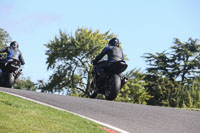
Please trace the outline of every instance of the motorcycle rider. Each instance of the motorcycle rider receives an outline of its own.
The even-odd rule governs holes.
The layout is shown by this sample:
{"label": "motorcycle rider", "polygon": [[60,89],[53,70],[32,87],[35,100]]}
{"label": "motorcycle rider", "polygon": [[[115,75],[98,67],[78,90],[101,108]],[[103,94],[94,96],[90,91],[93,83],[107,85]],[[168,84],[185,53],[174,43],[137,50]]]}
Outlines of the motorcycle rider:
{"label": "motorcycle rider", "polygon": [[[97,75],[101,75],[101,72],[102,68],[103,70],[108,69],[109,66],[114,62],[120,61],[124,61],[124,55],[122,51],[119,47],[119,39],[117,38],[112,38],[110,41],[109,39],[108,46],[104,48],[100,54],[96,56],[96,58],[92,61],[93,65],[96,65],[96,69],[97,73]],[[124,86],[128,79],[129,78],[123,77],[122,77],[120,73],[121,80],[122,78],[121,83],[121,89]],[[108,60],[101,61],[98,65],[95,64],[97,64],[98,61],[102,59],[106,54],[108,56]],[[101,76],[101,80],[100,81],[105,78],[102,76]]]}
{"label": "motorcycle rider", "polygon": [[21,65],[24,65],[25,63],[25,61],[24,60],[21,52],[18,48],[19,46],[17,42],[15,41],[14,41],[10,43],[10,47],[7,47],[0,50],[0,53],[5,53],[3,52],[7,53],[7,57],[4,59],[0,59],[0,70],[1,68],[3,72],[5,69],[5,65],[9,60],[10,59],[15,59],[19,61],[20,61]]}

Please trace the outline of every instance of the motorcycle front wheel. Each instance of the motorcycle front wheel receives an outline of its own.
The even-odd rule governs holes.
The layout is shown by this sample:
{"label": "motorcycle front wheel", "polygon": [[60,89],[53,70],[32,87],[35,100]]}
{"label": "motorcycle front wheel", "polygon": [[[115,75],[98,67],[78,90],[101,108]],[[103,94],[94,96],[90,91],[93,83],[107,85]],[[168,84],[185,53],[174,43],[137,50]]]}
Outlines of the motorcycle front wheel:
{"label": "motorcycle front wheel", "polygon": [[90,86],[89,92],[87,93],[89,93],[89,97],[92,98],[96,98],[97,94],[94,84],[93,80]]}
{"label": "motorcycle front wheel", "polygon": [[114,75],[110,78],[108,82],[108,86],[105,91],[105,94],[106,100],[114,100],[117,96],[121,86],[121,81],[120,77],[116,74]]}

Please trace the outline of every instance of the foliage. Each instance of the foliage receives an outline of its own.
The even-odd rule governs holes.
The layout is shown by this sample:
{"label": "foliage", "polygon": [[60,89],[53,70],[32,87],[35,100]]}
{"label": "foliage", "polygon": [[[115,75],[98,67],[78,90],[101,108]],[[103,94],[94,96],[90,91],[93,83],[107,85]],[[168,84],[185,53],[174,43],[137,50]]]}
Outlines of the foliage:
{"label": "foliage", "polygon": [[196,77],[194,81],[193,82],[191,90],[190,88],[191,92],[190,90],[191,93],[190,93],[192,100],[192,107],[195,108],[200,108],[200,77]]}
{"label": "foliage", "polygon": [[8,32],[1,28],[0,29],[0,48],[1,48],[5,47],[7,43],[11,42],[11,38],[8,33]]}
{"label": "foliage", "polygon": [[126,73],[125,76],[129,78],[128,82],[125,85],[120,91],[120,92],[116,100],[126,102],[136,103],[143,104],[147,104],[146,101],[147,101],[151,98],[153,97],[151,96],[150,96],[144,87],[146,84],[147,83],[143,80],[145,76],[144,74],[139,71],[141,70],[132,69],[134,70],[130,70],[132,71]]}
{"label": "foliage", "polygon": [[30,80],[32,79],[28,78],[23,78],[25,77],[18,79],[15,84],[14,87],[15,89],[30,90],[35,91],[36,89],[35,83]]}
{"label": "foliage", "polygon": [[44,46],[46,46],[48,50],[46,51],[47,59],[47,63],[48,67],[46,68],[54,70],[54,72],[50,77],[48,83],[44,83],[40,82],[41,83],[39,86],[42,91],[49,91],[53,92],[58,91],[65,89],[68,91],[68,94],[77,94],[82,93],[86,94],[88,89],[90,85],[91,78],[91,71],[92,67],[91,62],[94,58],[105,46],[106,42],[107,43],[106,39],[107,40],[115,36],[114,34],[110,34],[109,31],[105,32],[106,33],[101,33],[97,30],[98,31],[93,31],[92,29],[82,28],[78,28],[75,32],[74,37],[72,34],[70,35],[60,30],[58,38],[57,36],[47,44]]}
{"label": "foliage", "polygon": [[146,83],[147,83],[145,87],[151,96],[153,96],[153,98],[150,98],[147,102],[148,104],[153,105],[168,106],[177,107],[178,105],[177,101],[180,96],[181,95],[179,95],[181,91],[180,89],[181,83],[177,82],[173,82],[168,78],[164,78],[160,76],[154,76],[146,75],[145,79]]}

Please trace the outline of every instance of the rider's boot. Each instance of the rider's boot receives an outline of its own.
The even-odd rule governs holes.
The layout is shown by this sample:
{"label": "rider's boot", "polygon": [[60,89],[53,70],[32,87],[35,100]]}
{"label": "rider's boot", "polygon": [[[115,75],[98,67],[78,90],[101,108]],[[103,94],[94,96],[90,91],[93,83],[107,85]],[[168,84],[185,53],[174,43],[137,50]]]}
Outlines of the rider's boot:
{"label": "rider's boot", "polygon": [[126,84],[129,79],[126,77],[122,77],[121,82],[121,88],[123,88],[125,84]]}

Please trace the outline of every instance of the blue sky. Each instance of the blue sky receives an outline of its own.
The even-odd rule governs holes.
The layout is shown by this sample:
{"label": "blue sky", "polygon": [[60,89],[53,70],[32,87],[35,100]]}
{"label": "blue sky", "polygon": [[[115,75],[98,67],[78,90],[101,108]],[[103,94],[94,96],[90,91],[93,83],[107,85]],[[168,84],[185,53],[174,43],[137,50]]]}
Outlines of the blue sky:
{"label": "blue sky", "polygon": [[58,35],[60,29],[69,33],[73,33],[78,27],[85,28],[90,28],[94,30],[99,30],[103,33],[109,30],[113,33],[117,34],[120,41],[121,41],[124,53],[127,54],[129,67],[128,70],[139,68],[144,71],[147,66],[145,59],[141,57],[146,53],[152,53],[161,52],[170,48],[173,44],[173,39],[178,37],[181,41],[186,42],[190,36],[195,39],[200,39],[200,0],[0,0],[0,28],[2,28],[8,32],[12,39],[18,41],[22,52],[26,62],[23,73],[25,77],[30,77],[35,82],[40,79],[47,80],[51,72],[47,71],[45,51],[47,50],[45,46],[49,41],[54,39],[55,35]]}

